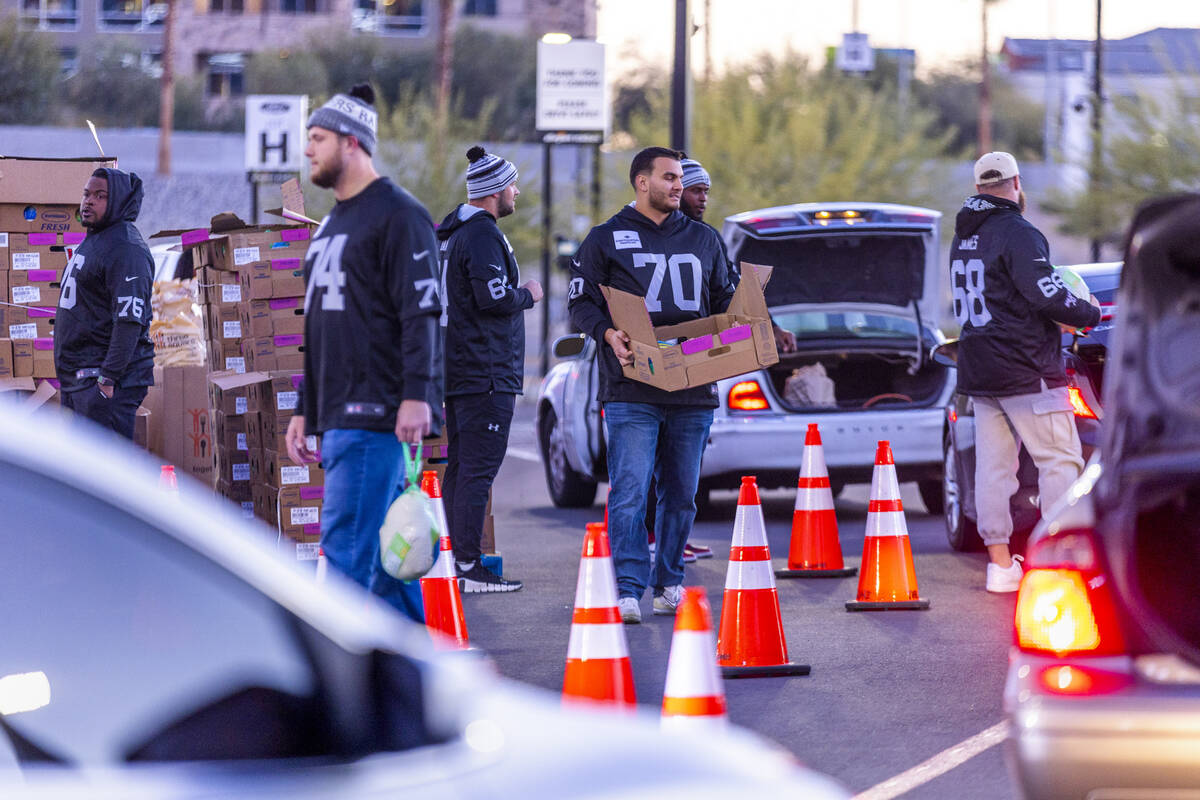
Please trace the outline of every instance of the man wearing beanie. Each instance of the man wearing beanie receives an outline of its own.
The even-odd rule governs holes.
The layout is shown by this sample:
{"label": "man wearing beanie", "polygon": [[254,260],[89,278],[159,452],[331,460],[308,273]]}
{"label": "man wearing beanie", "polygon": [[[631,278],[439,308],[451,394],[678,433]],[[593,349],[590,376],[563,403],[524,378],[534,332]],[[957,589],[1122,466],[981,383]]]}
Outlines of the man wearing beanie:
{"label": "man wearing beanie", "polygon": [[440,426],[432,411],[441,407],[437,246],[430,215],[411,194],[376,172],[371,156],[376,144],[374,93],[368,85],[358,85],[348,95],[338,94],[309,117],[307,155],[314,185],[333,190],[337,203],[315,232],[305,260],[305,369],[296,412],[287,430],[288,455],[298,464],[317,460],[305,443],[305,435],[322,435],[320,455],[326,475],[320,542],[329,563],[419,623],[425,621],[419,581],[400,582],[381,570],[379,530],[403,480],[404,443],[416,443]]}
{"label": "man wearing beanie", "polygon": [[993,593],[1017,592],[1022,575],[1019,556],[1012,556],[1008,548],[1013,526],[1009,503],[1017,487],[1018,446],[1023,443],[1038,469],[1041,508],[1043,513],[1062,497],[1083,469],[1081,447],[1074,421],[1061,352],[1058,323],[1080,328],[1098,324],[1101,314],[1094,296],[1091,305],[1076,298],[1052,269],[1046,237],[1023,217],[1024,197],[1017,162],[1009,153],[994,152],[983,155],[974,165],[976,195],[968,198],[958,213],[950,255],[955,320],[962,326],[957,361],[958,392],[972,397],[975,413],[976,468],[975,479],[979,531],[989,555],[985,588]]}
{"label": "man wearing beanie", "polygon": [[516,396],[522,393],[525,351],[524,312],[543,298],[542,287],[533,279],[519,285],[520,273],[512,248],[496,222],[515,211],[518,172],[512,163],[477,146],[468,150],[467,201],[450,212],[438,227],[437,236],[441,244],[445,338],[445,383],[448,462],[443,485],[449,529],[458,573],[464,592],[507,592],[521,589],[523,583],[498,576],[481,563],[481,541],[489,491],[506,452]]}

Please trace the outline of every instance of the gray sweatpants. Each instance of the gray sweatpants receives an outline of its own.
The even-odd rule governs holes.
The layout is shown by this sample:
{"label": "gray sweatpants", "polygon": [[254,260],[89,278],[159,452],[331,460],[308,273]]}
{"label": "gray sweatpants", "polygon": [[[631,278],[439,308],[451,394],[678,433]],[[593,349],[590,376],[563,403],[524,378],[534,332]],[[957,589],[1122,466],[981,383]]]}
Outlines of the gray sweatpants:
{"label": "gray sweatpants", "polygon": [[1009,502],[1019,487],[1017,476],[1020,444],[1024,444],[1038,470],[1039,504],[1043,515],[1062,496],[1080,475],[1083,467],[1081,447],[1066,386],[1049,390],[1043,381],[1043,390],[1037,393],[1004,397],[973,397],[976,437],[975,491],[978,529],[985,545],[1008,544],[1013,528]]}

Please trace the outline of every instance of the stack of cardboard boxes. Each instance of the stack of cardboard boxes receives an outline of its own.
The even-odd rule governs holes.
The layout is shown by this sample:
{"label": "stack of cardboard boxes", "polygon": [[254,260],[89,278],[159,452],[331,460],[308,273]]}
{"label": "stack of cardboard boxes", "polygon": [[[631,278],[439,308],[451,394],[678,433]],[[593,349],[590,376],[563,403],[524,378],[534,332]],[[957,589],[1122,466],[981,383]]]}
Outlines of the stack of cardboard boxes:
{"label": "stack of cardboard boxes", "polygon": [[[53,323],[61,292],[61,277],[75,247],[84,239],[85,231],[78,217],[78,206],[85,183],[96,168],[116,165],[110,158],[34,159],[0,157],[0,380],[4,381],[3,388],[32,392],[45,383],[56,388],[53,349]],[[52,395],[48,388],[42,394]]]}

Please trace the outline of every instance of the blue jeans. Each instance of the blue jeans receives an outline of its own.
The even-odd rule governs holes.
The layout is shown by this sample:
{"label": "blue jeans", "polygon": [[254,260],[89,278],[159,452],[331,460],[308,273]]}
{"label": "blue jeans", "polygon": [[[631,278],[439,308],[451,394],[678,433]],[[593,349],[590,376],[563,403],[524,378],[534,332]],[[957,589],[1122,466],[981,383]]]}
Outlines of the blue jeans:
{"label": "blue jeans", "polygon": [[[696,514],[695,503],[701,460],[713,418],[712,408],[608,401],[604,406],[608,446],[608,468],[611,488],[608,500],[609,534],[619,596],[640,598],[649,584],[658,596],[665,587],[680,585],[684,578],[683,551]],[[650,479],[658,471],[656,514],[656,555],[652,570],[644,521]]]}
{"label": "blue jeans", "polygon": [[393,433],[353,429],[335,429],[324,432],[321,444],[322,461],[326,474],[324,503],[321,526],[321,544],[329,566],[336,568],[416,622],[424,624],[424,613],[419,581],[399,581],[382,570],[379,531],[390,505],[399,494],[404,480],[402,446]]}

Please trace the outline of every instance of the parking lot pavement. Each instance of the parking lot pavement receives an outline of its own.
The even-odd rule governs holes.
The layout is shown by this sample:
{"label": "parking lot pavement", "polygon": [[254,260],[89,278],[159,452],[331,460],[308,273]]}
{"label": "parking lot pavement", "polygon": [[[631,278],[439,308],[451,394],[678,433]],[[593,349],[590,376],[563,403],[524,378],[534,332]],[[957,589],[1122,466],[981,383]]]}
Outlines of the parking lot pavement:
{"label": "parking lot pavement", "polygon": [[[946,544],[942,519],[925,513],[914,485],[903,486],[903,498],[921,593],[932,600],[931,610],[849,615],[843,603],[855,596],[857,579],[779,581],[779,596],[790,658],[813,666],[810,677],[725,681],[730,718],[790,750],[802,762],[837,778],[853,790],[865,791],[921,766],[892,787],[881,787],[871,797],[910,797],[999,799],[1012,797],[995,728],[1001,721],[1001,697],[1015,596],[992,596],[983,591],[984,561],[982,555],[954,553]],[[487,650],[503,674],[549,690],[560,692],[585,522],[602,519],[604,508],[556,509],[547,496],[528,404],[520,404],[507,458],[494,489],[497,542],[506,575],[525,581],[525,589],[512,594],[463,596],[471,642]],[[647,597],[643,600],[644,624],[626,627],[639,703],[653,713],[661,704],[673,618],[651,616]],[[693,540],[713,547],[717,557],[687,566],[685,584],[704,586],[719,620],[736,494],[717,492],[714,518],[696,523]],[[848,486],[837,501],[840,540],[848,565],[857,566],[861,554],[869,486]],[[764,492],[764,511],[772,553],[778,561],[786,556],[794,494],[784,490]]]}

